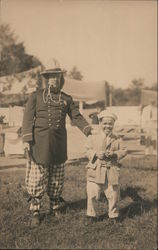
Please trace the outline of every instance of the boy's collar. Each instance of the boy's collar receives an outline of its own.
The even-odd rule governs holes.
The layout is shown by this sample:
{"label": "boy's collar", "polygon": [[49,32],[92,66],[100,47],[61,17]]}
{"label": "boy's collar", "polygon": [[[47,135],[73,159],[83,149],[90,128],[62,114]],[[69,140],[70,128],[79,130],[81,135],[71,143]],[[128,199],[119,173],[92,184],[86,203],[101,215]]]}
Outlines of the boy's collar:
{"label": "boy's collar", "polygon": [[110,137],[112,137],[112,132],[110,132],[107,136],[101,129],[100,131],[101,137],[104,139]]}

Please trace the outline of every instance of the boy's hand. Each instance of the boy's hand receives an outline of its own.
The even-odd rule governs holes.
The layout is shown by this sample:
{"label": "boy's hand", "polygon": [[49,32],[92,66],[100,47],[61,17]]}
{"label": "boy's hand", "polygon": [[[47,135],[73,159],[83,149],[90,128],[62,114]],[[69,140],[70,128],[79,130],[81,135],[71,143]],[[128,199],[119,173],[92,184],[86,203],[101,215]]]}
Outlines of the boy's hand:
{"label": "boy's hand", "polygon": [[109,151],[105,153],[105,156],[110,159],[113,160],[117,160],[117,154],[112,151],[112,152]]}
{"label": "boy's hand", "polygon": [[105,156],[104,151],[98,151],[96,154],[97,158],[101,160],[103,160]]}

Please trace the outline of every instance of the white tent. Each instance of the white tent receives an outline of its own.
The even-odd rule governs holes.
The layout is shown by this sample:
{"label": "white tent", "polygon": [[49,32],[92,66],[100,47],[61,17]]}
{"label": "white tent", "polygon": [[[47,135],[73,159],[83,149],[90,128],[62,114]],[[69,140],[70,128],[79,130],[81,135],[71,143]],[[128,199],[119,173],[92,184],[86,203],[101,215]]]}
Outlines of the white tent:
{"label": "white tent", "polygon": [[[83,101],[91,102],[104,101],[105,99],[105,81],[87,82],[72,79],[65,77],[65,83],[63,89],[63,91],[72,96],[74,100],[82,102]],[[13,78],[11,88],[1,93],[6,94],[18,94],[23,93],[24,88],[26,88],[26,93],[30,93],[36,89],[36,80],[29,77],[27,77],[27,73],[25,78],[24,76],[21,81],[17,81],[19,80]],[[7,82],[7,76],[6,78],[6,84]],[[31,82],[32,82],[31,86],[29,86]],[[14,76],[9,76],[12,77]]]}
{"label": "white tent", "polygon": [[94,101],[101,101],[105,100],[105,81],[87,82],[82,81],[78,80],[70,79],[65,77],[65,83],[63,89],[63,91],[72,96],[74,100],[79,101],[89,101],[87,102]]}

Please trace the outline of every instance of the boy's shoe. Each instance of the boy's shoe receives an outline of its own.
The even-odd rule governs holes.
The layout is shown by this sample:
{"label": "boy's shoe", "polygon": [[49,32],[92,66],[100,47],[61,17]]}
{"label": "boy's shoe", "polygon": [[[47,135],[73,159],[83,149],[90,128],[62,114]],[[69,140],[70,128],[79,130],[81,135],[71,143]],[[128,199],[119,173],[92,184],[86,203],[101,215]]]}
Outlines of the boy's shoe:
{"label": "boy's shoe", "polygon": [[31,223],[31,227],[34,228],[39,226],[40,224],[40,215],[39,210],[38,212],[34,212],[32,218]]}
{"label": "boy's shoe", "polygon": [[98,221],[98,218],[96,217],[90,216],[86,216],[86,218],[84,224],[86,226],[90,225]]}

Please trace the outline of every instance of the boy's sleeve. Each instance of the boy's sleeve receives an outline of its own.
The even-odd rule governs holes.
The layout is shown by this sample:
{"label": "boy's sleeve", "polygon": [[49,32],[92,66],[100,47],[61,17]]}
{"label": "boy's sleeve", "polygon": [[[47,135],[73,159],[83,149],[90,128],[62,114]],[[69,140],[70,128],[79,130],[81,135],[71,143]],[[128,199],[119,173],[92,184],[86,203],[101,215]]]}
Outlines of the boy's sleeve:
{"label": "boy's sleeve", "polygon": [[118,139],[117,151],[116,149],[115,153],[117,154],[117,159],[120,160],[126,156],[127,154],[127,150],[125,146],[123,145],[122,140],[123,139]]}
{"label": "boy's sleeve", "polygon": [[36,99],[36,95],[34,91],[30,96],[28,101],[26,105],[26,107],[24,111],[24,114],[22,126],[23,142],[31,142],[33,139],[33,128],[35,115]]}
{"label": "boy's sleeve", "polygon": [[96,156],[96,151],[93,147],[93,144],[92,135],[88,136],[85,146],[86,154],[86,155],[91,162],[95,161],[97,157]]}

